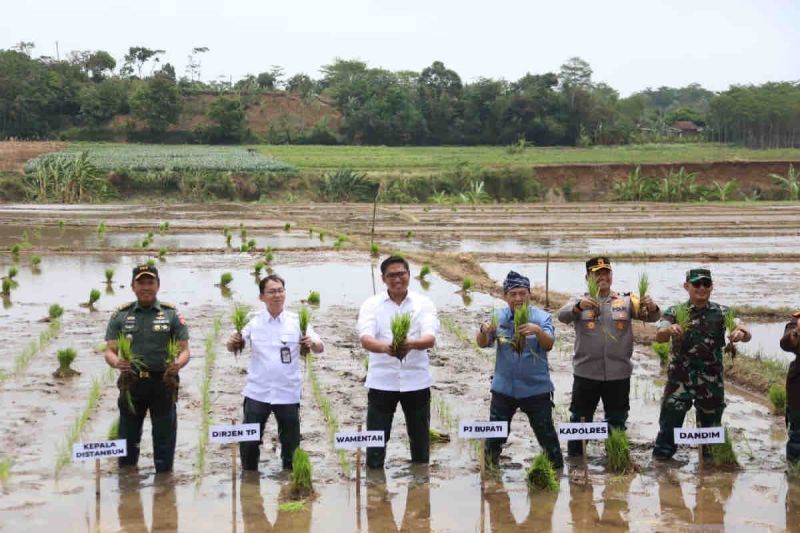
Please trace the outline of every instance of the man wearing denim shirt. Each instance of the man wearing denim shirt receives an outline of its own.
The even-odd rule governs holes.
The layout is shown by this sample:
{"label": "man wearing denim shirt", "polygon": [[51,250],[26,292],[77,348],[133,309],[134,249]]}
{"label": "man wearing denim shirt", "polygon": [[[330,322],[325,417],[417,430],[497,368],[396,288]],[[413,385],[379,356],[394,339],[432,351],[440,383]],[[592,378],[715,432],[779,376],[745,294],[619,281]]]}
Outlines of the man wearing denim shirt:
{"label": "man wearing denim shirt", "polygon": [[[530,305],[530,279],[510,270],[503,284],[504,298],[508,306],[497,313],[496,325],[491,322],[482,323],[476,340],[479,346],[486,347],[497,341],[497,350],[495,368],[491,389],[490,421],[510,421],[517,410],[521,409],[527,416],[539,443],[556,469],[563,467],[563,459],[552,416],[552,395],[554,387],[549,374],[547,353],[553,346],[555,334],[551,314]],[[517,351],[512,341],[515,332],[514,313],[516,309],[528,304],[528,321],[519,328],[519,333],[525,338],[521,351]],[[497,465],[502,447],[508,438],[493,438],[486,441],[486,456],[492,465]]]}

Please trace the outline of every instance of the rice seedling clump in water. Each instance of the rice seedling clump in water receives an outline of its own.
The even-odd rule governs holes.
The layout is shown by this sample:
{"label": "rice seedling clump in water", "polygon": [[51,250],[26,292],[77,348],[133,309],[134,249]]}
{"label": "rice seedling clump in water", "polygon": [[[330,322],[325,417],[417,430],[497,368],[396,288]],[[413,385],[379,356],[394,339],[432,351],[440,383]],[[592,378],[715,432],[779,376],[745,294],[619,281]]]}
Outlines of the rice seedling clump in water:
{"label": "rice seedling clump in water", "polygon": [[55,320],[59,318],[63,315],[64,309],[58,304],[52,304],[48,310],[48,317],[51,321]]}
{"label": "rice seedling clump in water", "polygon": [[77,357],[77,352],[72,348],[66,348],[57,351],[57,358],[59,366],[57,370],[54,372],[54,376],[64,378],[73,376],[80,373],[71,368],[71,365]]}
{"label": "rice seedling clump in water", "polygon": [[[411,314],[406,312],[404,313],[397,313],[391,320],[390,326],[392,334],[392,350],[396,353],[406,341],[411,325]],[[404,357],[400,357],[401,361]]]}
{"label": "rice seedling clump in water", "polygon": [[220,286],[222,287],[226,287],[232,282],[233,278],[233,274],[229,272],[225,272],[221,274],[220,279]]}
{"label": "rice seedling clump in water", "polygon": [[768,391],[768,397],[773,407],[773,414],[778,415],[783,415],[785,411],[787,399],[787,394],[783,385],[773,384]]}
{"label": "rice seedling clump in water", "polygon": [[607,455],[608,467],[611,471],[621,474],[629,472],[633,470],[633,464],[630,452],[630,445],[626,434],[622,429],[612,428],[609,438],[605,442],[605,447]]}
{"label": "rice seedling clump in water", "polygon": [[311,495],[313,491],[312,480],[312,469],[308,453],[298,447],[293,454],[292,465],[292,472],[290,476],[291,482],[291,492],[293,497],[298,498],[302,498]]}
{"label": "rice seedling clump in water", "polygon": [[424,263],[420,270],[419,277],[420,279],[424,279],[427,275],[431,273],[431,269],[429,265],[425,264]]}
{"label": "rice seedling clump in water", "polygon": [[319,305],[320,303],[320,293],[317,291],[315,291],[311,290],[307,298],[307,300],[308,304],[313,305]]}
{"label": "rice seedling clump in water", "polygon": [[551,462],[545,454],[541,453],[535,457],[533,462],[527,472],[526,477],[528,483],[533,487],[540,490],[548,490],[554,492],[559,491],[559,482],[557,478]]}
{"label": "rice seedling clump in water", "polygon": [[725,426],[725,439],[724,443],[718,444],[710,444],[712,460],[716,466],[739,466],[736,454],[733,448],[729,427]]}

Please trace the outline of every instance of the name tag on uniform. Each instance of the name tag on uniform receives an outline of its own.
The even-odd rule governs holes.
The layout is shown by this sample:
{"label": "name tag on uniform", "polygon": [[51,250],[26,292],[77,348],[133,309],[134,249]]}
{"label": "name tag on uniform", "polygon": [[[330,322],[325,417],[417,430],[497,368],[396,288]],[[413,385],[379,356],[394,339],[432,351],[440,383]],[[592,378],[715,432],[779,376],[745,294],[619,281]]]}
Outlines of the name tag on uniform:
{"label": "name tag on uniform", "polygon": [[280,352],[281,362],[284,364],[290,364],[292,360],[291,353],[291,349],[287,346],[283,346],[280,348]]}

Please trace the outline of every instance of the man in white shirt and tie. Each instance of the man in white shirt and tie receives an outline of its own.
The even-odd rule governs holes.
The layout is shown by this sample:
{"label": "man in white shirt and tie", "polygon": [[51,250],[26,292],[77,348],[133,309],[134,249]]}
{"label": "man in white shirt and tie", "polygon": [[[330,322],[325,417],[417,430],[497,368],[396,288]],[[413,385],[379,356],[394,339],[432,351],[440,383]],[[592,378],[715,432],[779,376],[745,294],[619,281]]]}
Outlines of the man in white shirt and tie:
{"label": "man in white shirt and tie", "polygon": [[[244,398],[244,423],[259,423],[262,440],[266,421],[270,414],[274,413],[277,423],[283,469],[291,469],[293,453],[299,445],[300,437],[299,405],[302,387],[300,368],[300,345],[305,346],[315,353],[324,351],[323,344],[310,325],[305,336],[301,336],[298,315],[284,309],[286,295],[284,279],[273,273],[259,282],[260,299],[267,307],[253,316],[240,334],[234,333],[227,342],[228,351],[242,350],[249,341],[251,348],[251,355],[245,389],[242,394]],[[240,453],[243,470],[258,470],[261,441],[240,442]]]}
{"label": "man in white shirt and tie", "polygon": [[[369,364],[366,382],[368,390],[367,430],[383,430],[388,445],[394,413],[399,402],[404,412],[409,439],[412,462],[427,464],[429,460],[430,388],[432,381],[429,365],[428,349],[433,348],[438,330],[438,321],[434,304],[428,297],[408,290],[410,278],[409,264],[403,257],[391,256],[381,263],[382,279],[388,289],[367,299],[361,306],[357,326],[361,344],[369,352]],[[398,313],[410,313],[411,327],[405,344],[392,348],[391,320]],[[369,468],[383,468],[385,457],[385,448],[367,447],[366,461]]]}

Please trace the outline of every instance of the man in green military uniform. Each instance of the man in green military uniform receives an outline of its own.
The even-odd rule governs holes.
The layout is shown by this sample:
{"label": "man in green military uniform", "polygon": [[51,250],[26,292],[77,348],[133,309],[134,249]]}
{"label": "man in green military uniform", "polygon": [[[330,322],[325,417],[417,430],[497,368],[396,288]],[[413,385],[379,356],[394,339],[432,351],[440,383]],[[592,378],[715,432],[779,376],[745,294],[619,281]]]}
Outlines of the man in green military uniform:
{"label": "man in green military uniform", "polygon": [[[796,357],[795,360],[790,363],[786,379],[787,403],[785,415],[788,433],[788,439],[786,447],[787,460],[791,463],[796,463],[800,458],[800,366]],[[780,344],[781,348],[796,355],[800,355],[800,310],[792,315],[792,319],[786,325]]]}
{"label": "man in green military uniform", "polygon": [[[659,421],[660,428],[652,455],[658,459],[670,459],[675,452],[674,428],[682,427],[686,413],[694,403],[699,427],[719,427],[724,408],[723,357],[722,350],[725,344],[725,329],[724,318],[727,308],[709,300],[713,286],[710,269],[697,268],[687,271],[684,286],[690,299],[684,304],[688,310],[689,324],[686,330],[677,323],[675,306],[668,308],[659,323],[656,338],[657,342],[665,342],[672,339],[672,355],[663,397]],[[729,337],[730,342],[748,342],[752,335],[739,323]]]}
{"label": "man in green military uniform", "polygon": [[[177,424],[175,400],[177,391],[169,386],[170,381],[177,381],[177,372],[189,362],[188,329],[184,319],[173,305],[158,301],[157,296],[160,285],[159,273],[155,266],[145,264],[133,268],[132,288],[137,300],[121,306],[112,314],[106,332],[105,361],[112,367],[120,370],[118,407],[120,411],[119,437],[127,439],[127,457],[118,459],[120,466],[137,466],[143,424],[147,411],[150,411],[153,438],[154,460],[156,472],[168,472],[172,470],[175,447]],[[120,335],[126,336],[131,342],[131,351],[141,363],[135,365],[119,356],[117,342]],[[172,338],[179,342],[179,354],[173,363],[167,364],[167,345]]]}

